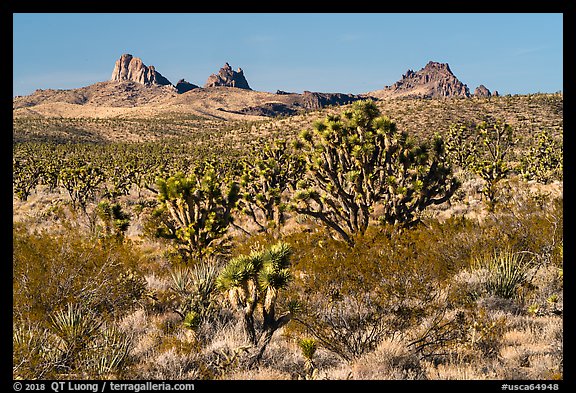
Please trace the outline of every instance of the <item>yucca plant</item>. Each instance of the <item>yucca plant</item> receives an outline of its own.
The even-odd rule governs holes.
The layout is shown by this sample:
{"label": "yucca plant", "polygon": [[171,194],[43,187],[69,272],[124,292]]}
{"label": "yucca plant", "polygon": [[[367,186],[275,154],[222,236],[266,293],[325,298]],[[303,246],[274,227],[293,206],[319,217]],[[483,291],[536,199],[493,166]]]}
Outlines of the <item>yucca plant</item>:
{"label": "yucca plant", "polygon": [[53,345],[53,340],[48,330],[35,326],[15,324],[13,330],[13,379],[39,379],[49,377],[55,366],[58,360],[56,349]]}
{"label": "yucca plant", "polygon": [[316,340],[312,338],[304,338],[299,341],[298,344],[302,352],[303,357],[307,360],[311,361],[317,349],[317,347]]}
{"label": "yucca plant", "polygon": [[65,310],[56,311],[51,317],[51,331],[60,339],[61,365],[66,369],[73,368],[82,351],[84,351],[94,338],[101,324],[93,313],[80,305],[69,303]]}
{"label": "yucca plant", "polygon": [[213,261],[204,261],[195,265],[191,268],[187,267],[175,269],[170,272],[172,277],[173,282],[171,288],[180,298],[180,303],[178,307],[175,311],[182,317],[184,326],[194,330],[200,325],[201,321],[208,318],[213,309],[216,284],[216,279],[219,273],[218,265]]}
{"label": "yucca plant", "polygon": [[487,272],[484,283],[485,289],[489,294],[508,299],[510,299],[518,296],[518,288],[531,280],[530,271],[533,266],[531,261],[526,259],[524,254],[508,250],[499,252],[478,258],[474,261],[474,266],[478,269],[485,269]]}
{"label": "yucca plant", "polygon": [[105,377],[115,374],[123,368],[129,360],[130,354],[134,344],[133,336],[120,330],[114,325],[107,325],[102,328],[100,333],[93,343],[90,349],[89,357],[86,362],[96,375]]}
{"label": "yucca plant", "polygon": [[186,315],[183,321],[183,326],[190,330],[195,331],[198,327],[200,325],[201,319],[200,314],[199,314],[195,311],[191,311],[186,314]]}

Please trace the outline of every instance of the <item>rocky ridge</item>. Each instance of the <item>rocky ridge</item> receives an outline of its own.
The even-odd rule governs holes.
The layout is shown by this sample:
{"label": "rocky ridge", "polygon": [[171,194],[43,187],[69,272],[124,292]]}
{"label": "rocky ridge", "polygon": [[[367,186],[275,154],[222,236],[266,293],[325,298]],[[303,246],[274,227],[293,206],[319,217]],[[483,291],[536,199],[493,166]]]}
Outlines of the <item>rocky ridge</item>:
{"label": "rocky ridge", "polygon": [[156,71],[154,66],[148,66],[144,65],[141,59],[137,57],[134,57],[130,54],[124,54],[116,61],[110,81],[131,81],[146,85],[158,85],[162,86],[167,85],[171,85],[170,81],[163,76],[157,71]]}
{"label": "rocky ridge", "polygon": [[[487,88],[483,85],[479,85],[474,91],[474,96],[479,97],[490,97],[493,95],[488,88]],[[498,96],[498,94],[499,93],[495,92],[494,96]]]}
{"label": "rocky ridge", "polygon": [[210,87],[222,86],[229,87],[234,87],[242,89],[251,90],[241,68],[236,71],[233,70],[228,63],[224,63],[226,64],[221,68],[217,74],[210,75],[207,81],[204,86],[205,88]]}
{"label": "rocky ridge", "polygon": [[191,83],[190,83],[183,79],[182,79],[177,82],[176,87],[175,85],[178,94],[182,94],[186,92],[200,87]]}
{"label": "rocky ridge", "polygon": [[469,97],[470,93],[469,88],[459,80],[452,72],[448,64],[430,61],[424,68],[416,72],[410,69],[404,74],[401,79],[388,88],[393,92],[400,94],[413,91],[426,98],[453,97]]}
{"label": "rocky ridge", "polygon": [[[322,109],[327,106],[348,104],[360,99],[379,99],[420,97],[429,98],[470,97],[470,92],[467,86],[458,80],[447,63],[430,62],[422,69],[416,72],[410,69],[396,83],[381,90],[358,95],[339,93],[328,93],[305,91],[301,94],[279,90],[274,93],[258,92],[251,89],[240,67],[235,72],[227,62],[217,73],[210,76],[203,88],[181,78],[175,86],[152,66],[145,66],[141,59],[124,53],[115,63],[111,80],[76,89],[66,90],[38,90],[31,95],[13,98],[13,110],[25,109],[24,113],[34,113],[51,116],[54,105],[58,103],[83,107],[134,108],[145,107],[151,111],[161,105],[164,111],[169,107],[176,112],[190,110],[201,115],[214,116],[218,117],[220,113],[266,117],[289,116],[306,111]],[[492,94],[483,84],[474,90],[474,96],[483,97],[498,95],[496,91]],[[45,109],[40,108],[44,104],[50,104]]]}

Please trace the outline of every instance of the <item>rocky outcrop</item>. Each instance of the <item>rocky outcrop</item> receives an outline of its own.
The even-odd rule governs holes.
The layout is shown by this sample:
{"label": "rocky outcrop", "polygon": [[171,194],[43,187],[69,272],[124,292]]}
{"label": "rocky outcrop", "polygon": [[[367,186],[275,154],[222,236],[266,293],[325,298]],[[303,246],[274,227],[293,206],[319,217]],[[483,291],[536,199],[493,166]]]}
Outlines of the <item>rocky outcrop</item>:
{"label": "rocky outcrop", "polygon": [[183,79],[182,79],[177,82],[176,86],[175,86],[178,93],[178,94],[182,94],[186,92],[200,87],[191,83],[190,83]]}
{"label": "rocky outcrop", "polygon": [[237,113],[252,115],[272,117],[283,116],[289,116],[297,114],[298,110],[293,107],[283,103],[277,103],[273,102],[271,103],[267,103],[257,106],[248,107],[240,110]]}
{"label": "rocky outcrop", "polygon": [[238,72],[233,70],[227,62],[219,71],[218,74],[214,74],[210,75],[204,87],[215,87],[217,86],[234,87],[242,89],[252,90],[249,86],[241,68],[238,68]]}
{"label": "rocky outcrop", "polygon": [[409,70],[403,75],[401,80],[386,88],[386,90],[390,91],[393,95],[418,96],[429,98],[450,97],[469,97],[470,93],[469,89],[466,85],[459,81],[450,69],[449,64],[430,61],[425,67],[417,72]]}
{"label": "rocky outcrop", "polygon": [[481,97],[491,97],[492,95],[492,94],[489,89],[488,89],[483,85],[479,85],[474,91],[474,96]]}
{"label": "rocky outcrop", "polygon": [[134,57],[130,54],[124,54],[116,61],[114,69],[111,77],[111,81],[133,81],[145,85],[158,85],[162,86],[167,85],[171,85],[170,81],[163,76],[157,71],[155,70],[154,66],[148,66],[144,65],[141,59],[137,57]]}
{"label": "rocky outcrop", "polygon": [[299,101],[301,107],[307,110],[317,110],[329,105],[342,105],[351,103],[358,100],[363,98],[358,96],[350,94],[336,93],[320,93],[316,92],[304,91]]}

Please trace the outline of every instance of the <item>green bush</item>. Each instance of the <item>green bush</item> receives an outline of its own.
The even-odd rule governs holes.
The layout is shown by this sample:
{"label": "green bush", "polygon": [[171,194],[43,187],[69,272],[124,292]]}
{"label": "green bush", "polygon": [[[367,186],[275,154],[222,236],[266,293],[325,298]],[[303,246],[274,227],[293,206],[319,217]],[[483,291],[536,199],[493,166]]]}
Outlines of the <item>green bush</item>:
{"label": "green bush", "polygon": [[48,323],[50,313],[63,309],[67,303],[77,303],[103,316],[116,316],[129,311],[143,295],[146,287],[145,281],[137,267],[143,258],[128,244],[120,244],[83,236],[71,229],[59,234],[40,232],[30,232],[21,225],[15,225],[13,233],[13,314],[16,321],[27,321]]}

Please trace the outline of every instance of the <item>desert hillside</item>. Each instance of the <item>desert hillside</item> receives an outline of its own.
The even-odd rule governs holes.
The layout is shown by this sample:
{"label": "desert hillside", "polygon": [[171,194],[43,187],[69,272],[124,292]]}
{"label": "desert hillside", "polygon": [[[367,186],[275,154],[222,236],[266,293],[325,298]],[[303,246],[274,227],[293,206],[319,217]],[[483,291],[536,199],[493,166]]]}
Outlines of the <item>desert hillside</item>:
{"label": "desert hillside", "polygon": [[447,64],[431,62],[418,72],[410,70],[395,84],[363,95],[317,92],[261,92],[252,90],[240,67],[235,72],[227,63],[201,87],[181,79],[175,86],[153,67],[126,53],[115,63],[111,80],[72,90],[46,90],[13,99],[13,379],[94,380],[485,380],[546,381],[549,390],[563,377],[563,94],[497,95],[481,85],[473,91],[456,78]]}

